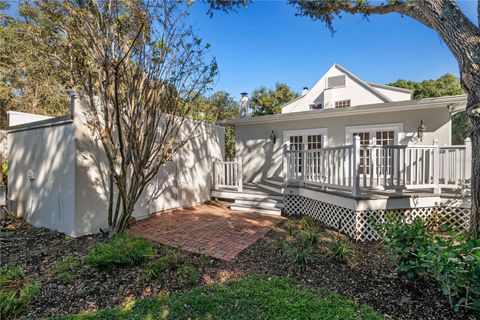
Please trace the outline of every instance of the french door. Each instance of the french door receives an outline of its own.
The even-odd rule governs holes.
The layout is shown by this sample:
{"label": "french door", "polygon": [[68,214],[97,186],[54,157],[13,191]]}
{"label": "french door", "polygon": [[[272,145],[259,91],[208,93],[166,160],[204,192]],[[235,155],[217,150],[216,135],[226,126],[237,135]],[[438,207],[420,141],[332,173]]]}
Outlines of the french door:
{"label": "french door", "polygon": [[318,150],[325,146],[326,134],[326,129],[309,129],[307,130],[301,130],[285,131],[285,139],[286,149],[293,152],[287,153],[287,161],[289,179],[300,179],[303,175],[303,162],[306,160],[302,151],[307,150]]}

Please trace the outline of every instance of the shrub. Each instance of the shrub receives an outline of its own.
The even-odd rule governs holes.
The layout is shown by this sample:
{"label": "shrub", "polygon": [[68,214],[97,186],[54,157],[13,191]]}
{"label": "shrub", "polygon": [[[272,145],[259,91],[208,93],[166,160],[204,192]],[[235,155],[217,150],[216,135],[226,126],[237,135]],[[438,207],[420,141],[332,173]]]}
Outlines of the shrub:
{"label": "shrub", "polygon": [[144,261],[153,254],[153,247],[149,241],[139,238],[133,237],[127,232],[123,232],[113,236],[111,239],[104,242],[97,243],[85,258],[85,263],[90,266],[95,268],[111,270],[119,266],[137,264]]}
{"label": "shrub", "polygon": [[200,277],[197,268],[191,265],[184,265],[179,268],[178,268],[176,272],[177,278],[179,283],[185,285],[191,285],[196,284],[199,280]]}
{"label": "shrub", "polygon": [[305,230],[300,230],[297,235],[299,240],[305,245],[303,246],[314,246],[318,243],[319,235],[316,229],[307,229]]}
{"label": "shrub", "polygon": [[52,267],[50,271],[53,278],[58,280],[66,284],[70,279],[78,274],[79,262],[77,258],[73,257],[68,257],[64,259],[55,263]]}
{"label": "shrub", "polygon": [[39,283],[30,283],[25,280],[23,269],[19,266],[14,266],[10,267],[4,267],[0,268],[0,319],[9,319],[18,317],[21,314],[26,311],[27,306],[30,301],[34,299],[38,292],[40,287]]}
{"label": "shrub", "polygon": [[386,216],[386,222],[382,224],[375,224],[374,226],[380,236],[385,247],[395,260],[397,266],[396,270],[399,275],[405,275],[408,279],[413,279],[425,272],[425,268],[418,259],[419,252],[425,252],[432,245],[432,238],[427,229],[422,219],[416,219],[410,224],[405,224],[397,217],[390,213]]}
{"label": "shrub", "polygon": [[312,254],[313,248],[310,246],[303,247],[292,244],[284,243],[282,247],[282,254],[287,260],[289,264],[291,269],[296,268],[300,271],[305,270],[308,265],[312,262]]}
{"label": "shrub", "polygon": [[328,255],[338,260],[348,264],[352,266],[355,262],[355,255],[354,251],[351,247],[349,241],[341,238],[337,236],[334,240],[327,245],[327,249]]}
{"label": "shrub", "polygon": [[458,233],[449,232],[447,236],[435,236],[427,230],[424,223],[418,220],[410,224],[404,224],[392,215],[388,215],[386,223],[376,226],[388,251],[393,255],[397,263],[397,272],[401,275],[405,275],[411,279],[421,274],[427,274],[434,277],[441,285],[444,293],[448,298],[453,309],[458,311],[462,307],[473,309],[480,316],[480,240],[474,239],[466,241],[462,235]]}
{"label": "shrub", "polygon": [[301,218],[299,222],[300,226],[300,228],[306,230],[304,229],[316,230],[318,226],[317,223],[317,221],[313,218],[309,216],[305,216]]}
{"label": "shrub", "polygon": [[291,237],[294,235],[294,230],[295,232],[296,225],[294,221],[290,219],[289,219],[285,221],[283,225],[284,229],[286,230],[288,235]]}
{"label": "shrub", "polygon": [[158,281],[162,281],[164,279],[164,275],[168,270],[173,269],[177,269],[179,264],[181,260],[181,256],[178,252],[173,250],[169,250],[166,255],[159,258],[153,261],[149,262],[143,273],[142,279],[148,281],[154,280]]}

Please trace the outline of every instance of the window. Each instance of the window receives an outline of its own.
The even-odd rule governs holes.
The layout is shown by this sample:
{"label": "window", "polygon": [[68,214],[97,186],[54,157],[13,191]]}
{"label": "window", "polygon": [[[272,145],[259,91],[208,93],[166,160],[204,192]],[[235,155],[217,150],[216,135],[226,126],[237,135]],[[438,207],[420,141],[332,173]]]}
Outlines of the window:
{"label": "window", "polygon": [[333,88],[340,87],[344,87],[345,85],[346,78],[345,75],[341,75],[337,76],[329,77],[327,79],[327,88]]}
{"label": "window", "polygon": [[[369,174],[370,164],[370,150],[360,149],[359,169],[359,173],[362,174]],[[366,131],[368,132],[359,132],[353,133],[353,136],[359,136],[360,140],[360,145],[362,146],[369,145],[370,143],[370,132]]]}
{"label": "window", "polygon": [[348,100],[344,100],[336,101],[335,104],[335,108],[341,108],[350,107],[351,103],[351,101],[349,98]]}
{"label": "window", "polygon": [[308,135],[307,138],[307,150],[313,150],[322,148],[322,135]]}
{"label": "window", "polygon": [[318,104],[312,104],[310,105],[310,109],[322,109],[322,104],[320,103],[316,103]]}

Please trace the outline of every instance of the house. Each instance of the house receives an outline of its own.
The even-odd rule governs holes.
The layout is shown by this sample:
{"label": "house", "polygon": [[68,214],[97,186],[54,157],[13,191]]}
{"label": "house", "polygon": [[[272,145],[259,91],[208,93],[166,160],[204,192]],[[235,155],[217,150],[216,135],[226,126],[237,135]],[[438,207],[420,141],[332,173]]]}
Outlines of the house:
{"label": "house", "polygon": [[[108,197],[109,193],[108,180],[108,163],[101,142],[89,129],[86,116],[87,112],[80,95],[71,96],[71,114],[54,118],[14,112],[9,112],[9,127],[7,131],[9,172],[7,197],[10,210],[34,225],[56,230],[71,236],[78,236],[97,233],[100,227],[107,227]],[[165,164],[157,175],[147,187],[143,195],[138,201],[133,216],[140,219],[156,212],[203,203],[211,198],[213,163],[224,157],[224,127],[205,123],[198,125],[193,121],[185,121],[178,135],[186,134],[195,128],[195,137],[186,143],[172,161]]]}
{"label": "house", "polygon": [[465,108],[466,99],[465,95],[418,100],[411,100],[412,91],[365,81],[338,64],[334,64],[310,90],[304,88],[301,96],[283,106],[281,114],[253,117],[248,117],[248,99],[244,93],[241,102],[241,118],[222,122],[235,127],[236,161],[220,161],[217,166],[215,189],[211,192],[215,197],[233,200],[232,209],[251,210],[268,213],[279,213],[281,209],[288,214],[304,213],[309,214],[345,232],[357,240],[368,240],[376,237],[367,219],[373,215],[383,219],[386,213],[393,210],[411,218],[416,216],[427,217],[442,215],[442,219],[450,219],[452,210],[458,213],[454,222],[464,227],[468,224],[469,200],[464,191],[469,180],[471,168],[471,150],[469,139],[463,146],[451,146],[451,115]]}

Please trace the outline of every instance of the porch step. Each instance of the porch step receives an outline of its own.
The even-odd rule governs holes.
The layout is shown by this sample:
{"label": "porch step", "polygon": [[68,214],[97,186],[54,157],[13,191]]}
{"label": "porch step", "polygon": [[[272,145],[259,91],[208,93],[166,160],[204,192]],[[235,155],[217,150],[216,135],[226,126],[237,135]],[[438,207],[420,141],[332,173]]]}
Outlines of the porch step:
{"label": "porch step", "polygon": [[235,203],[229,206],[231,210],[242,211],[251,212],[267,214],[277,215],[281,215],[281,211],[282,212],[280,208],[271,208],[260,206],[253,206],[253,207],[249,205],[242,205]]}
{"label": "porch step", "polygon": [[264,201],[273,200],[277,200],[282,201],[283,198],[282,195],[279,195],[263,192],[241,191],[243,192],[236,191],[216,190],[211,190],[211,196],[215,198],[227,199],[236,200],[253,200],[251,199],[260,200],[266,200]]}
{"label": "porch step", "polygon": [[282,187],[284,186],[284,179],[280,177],[269,177],[268,179],[267,177],[265,181],[269,183],[269,184],[276,185]]}
{"label": "porch step", "polygon": [[268,180],[265,180],[255,183],[258,187],[271,191],[278,194],[283,194],[284,189],[283,186],[280,186],[276,184],[266,181]]}
{"label": "porch step", "polygon": [[247,206],[253,207],[270,208],[275,208],[282,209],[284,205],[282,201],[280,200],[269,199],[259,200],[242,200],[236,199],[234,203],[236,204],[234,205]]}

